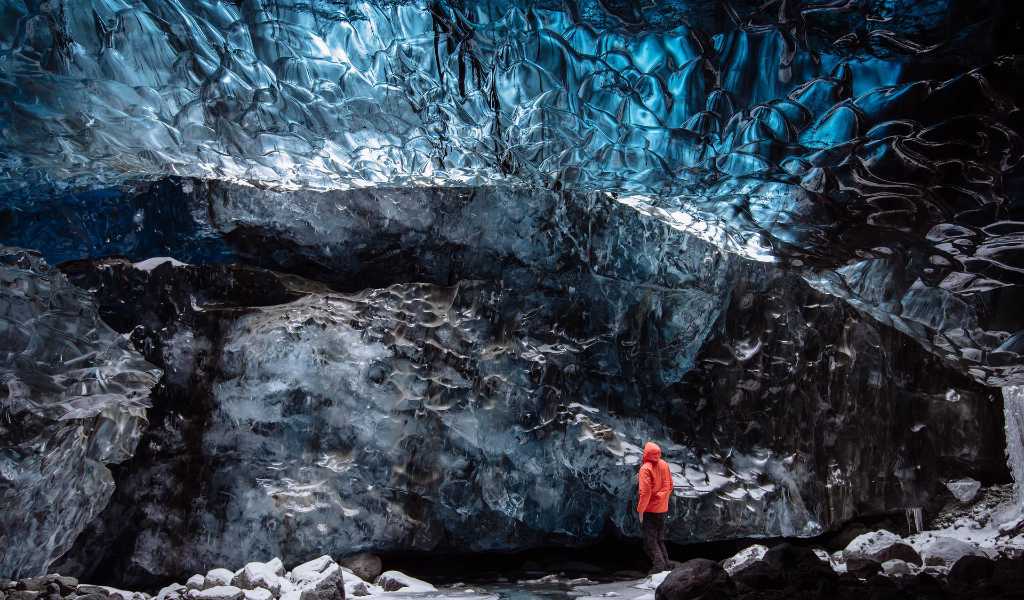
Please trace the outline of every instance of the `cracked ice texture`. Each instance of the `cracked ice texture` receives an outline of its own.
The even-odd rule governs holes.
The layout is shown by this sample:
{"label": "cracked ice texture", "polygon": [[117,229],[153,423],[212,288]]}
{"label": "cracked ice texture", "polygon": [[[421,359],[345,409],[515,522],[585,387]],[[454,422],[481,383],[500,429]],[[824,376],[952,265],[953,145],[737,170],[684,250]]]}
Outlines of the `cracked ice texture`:
{"label": "cracked ice texture", "polygon": [[62,273],[52,269],[35,253],[2,246],[0,250],[0,436],[0,542],[0,576],[27,576],[45,573],[50,563],[66,551],[92,518],[105,507],[115,486],[106,464],[122,462],[132,455],[145,425],[150,391],[161,374],[101,320],[91,295],[71,285]]}
{"label": "cracked ice texture", "polygon": [[809,3],[685,2],[642,8],[626,2],[244,2],[6,2],[2,39],[8,57],[0,77],[0,99],[7,123],[0,138],[6,188],[32,195],[41,179],[66,187],[178,174],[303,189],[504,183],[613,192],[627,205],[741,255],[803,268],[813,285],[906,332],[923,345],[991,386],[1024,382],[1020,351],[1024,320],[1006,311],[1021,286],[1021,214],[1014,193],[1021,156],[1019,64],[998,54],[1012,47],[998,32],[1017,17],[1008,3],[937,0],[922,2]]}

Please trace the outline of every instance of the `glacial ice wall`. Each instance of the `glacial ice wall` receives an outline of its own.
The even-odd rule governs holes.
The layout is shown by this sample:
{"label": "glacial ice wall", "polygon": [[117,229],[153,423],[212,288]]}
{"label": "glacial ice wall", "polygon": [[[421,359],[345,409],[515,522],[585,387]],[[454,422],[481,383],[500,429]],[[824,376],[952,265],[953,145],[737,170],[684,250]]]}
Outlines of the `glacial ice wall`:
{"label": "glacial ice wall", "polygon": [[[649,438],[660,440],[678,475],[669,534],[677,542],[783,535],[813,535],[854,517],[940,500],[942,478],[968,475],[987,481],[1004,476],[1000,412],[991,390],[948,368],[892,329],[877,324],[773,265],[749,263],[618,206],[607,194],[529,193],[494,187],[289,194],[197,184],[192,192],[212,202],[210,212],[245,259],[288,270],[287,274],[238,264],[182,265],[163,259],[134,264],[121,258],[76,261],[61,266],[73,282],[96,293],[102,315],[166,372],[150,413],[152,424],[135,457],[118,472],[116,497],[57,566],[63,573],[114,573],[127,585],[141,585],[178,573],[244,561],[252,551],[297,559],[320,552],[392,551],[461,552],[580,544],[639,533],[631,512],[639,447]],[[304,272],[357,291],[342,293],[294,274]],[[266,210],[275,198],[290,198],[294,216]]]}
{"label": "glacial ice wall", "polygon": [[150,390],[160,378],[160,371],[146,361],[118,334],[101,320],[91,295],[69,283],[63,274],[47,265],[36,253],[2,246],[0,256],[0,443],[0,574],[31,576],[45,571],[53,561],[68,550],[78,534],[102,511],[114,490],[114,479],[105,465],[124,461],[131,457],[145,427]]}
{"label": "glacial ice wall", "polygon": [[1006,445],[1008,461],[1015,484],[1015,495],[1018,506],[1018,519],[1024,519],[1024,389],[1019,386],[1003,388],[1006,440]]}
{"label": "glacial ice wall", "polygon": [[1021,284],[1018,164],[1021,158],[1018,37],[1011,32],[1022,17],[1018,3],[947,0],[847,3],[779,2],[770,10],[756,2],[666,2],[645,6],[624,2],[571,1],[465,2],[228,2],[63,0],[43,3],[6,2],[0,40],[8,66],[0,72],[0,106],[6,118],[0,148],[3,187],[22,204],[52,189],[180,175],[289,189],[330,190],[371,186],[475,186],[494,183],[616,193],[622,203],[738,254],[806,270],[808,281],[900,330],[986,384],[1003,386],[1024,381],[1019,343],[1024,322],[1006,311]]}

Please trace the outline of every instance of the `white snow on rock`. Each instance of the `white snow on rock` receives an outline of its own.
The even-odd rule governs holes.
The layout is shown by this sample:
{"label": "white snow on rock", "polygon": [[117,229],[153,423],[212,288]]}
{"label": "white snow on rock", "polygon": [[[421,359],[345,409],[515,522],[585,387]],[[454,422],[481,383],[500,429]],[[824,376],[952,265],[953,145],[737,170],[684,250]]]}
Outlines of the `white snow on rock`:
{"label": "white snow on rock", "polygon": [[255,589],[248,589],[243,591],[244,596],[244,600],[271,600],[275,595],[269,590],[263,587],[259,587]]}
{"label": "white snow on rock", "polygon": [[671,571],[663,571],[651,575],[641,582],[633,587],[639,589],[654,590],[663,583]]}
{"label": "white snow on rock", "polygon": [[185,587],[189,589],[196,590],[202,590],[205,586],[205,577],[199,574],[195,574],[189,578],[186,582]]}
{"label": "white snow on rock", "polygon": [[[201,590],[192,590],[188,592],[188,597],[197,600],[242,600],[244,595],[242,590],[237,587],[229,585],[220,585]],[[209,576],[206,581],[209,581]]]}
{"label": "white snow on rock", "polygon": [[251,562],[245,565],[233,579],[233,584],[241,588],[252,590],[259,588],[264,588],[270,591],[275,597],[281,593],[282,584],[281,577],[285,572],[283,564],[279,558],[275,558],[266,563],[256,562]]}
{"label": "white snow on rock", "polygon": [[123,590],[107,586],[84,586],[84,585],[77,588],[81,594],[83,589],[92,588],[100,588],[106,592],[106,594],[114,599],[127,600],[138,600],[142,598],[148,598],[148,596],[138,592]]}
{"label": "white snow on rock", "polygon": [[345,573],[344,582],[346,597],[375,596],[386,592],[381,587],[365,581],[346,567],[342,567],[342,571]]}
{"label": "white snow on rock", "polygon": [[905,543],[902,537],[887,530],[883,529],[859,535],[849,543],[844,551],[844,556],[852,554],[869,555],[876,554],[885,548],[895,543]]}
{"label": "white snow on rock", "polygon": [[324,555],[293,568],[287,577],[293,582],[300,585],[309,582],[321,579],[323,575],[332,565],[337,567],[337,564],[330,555]]}
{"label": "white snow on rock", "polygon": [[215,587],[225,587],[230,586],[235,576],[234,572],[224,568],[216,568],[209,571],[205,577],[204,589],[209,589]]}
{"label": "white snow on rock", "polygon": [[182,584],[174,583],[159,590],[159,591],[155,597],[156,600],[166,600],[171,597],[176,597],[185,594],[188,588]]}
{"label": "white snow on rock", "polygon": [[958,501],[962,503],[967,503],[972,501],[976,496],[981,487],[981,483],[976,480],[968,478],[947,481],[945,485]]}
{"label": "white snow on rock", "polygon": [[407,575],[398,571],[386,571],[377,578],[376,584],[388,592],[396,591],[405,592],[436,592],[437,588],[431,584]]}
{"label": "white snow on rock", "polygon": [[730,576],[744,569],[754,563],[761,560],[768,551],[768,547],[764,545],[756,544],[741,550],[733,556],[723,561],[722,566],[727,571]]}
{"label": "white snow on rock", "polygon": [[988,556],[983,550],[972,544],[956,538],[944,536],[936,536],[929,532],[925,532],[910,537],[908,541],[921,556],[926,566],[950,567],[960,558],[967,555]]}
{"label": "white snow on rock", "polygon": [[913,572],[911,565],[905,561],[897,559],[884,561],[881,565],[884,575],[895,576],[911,575]]}

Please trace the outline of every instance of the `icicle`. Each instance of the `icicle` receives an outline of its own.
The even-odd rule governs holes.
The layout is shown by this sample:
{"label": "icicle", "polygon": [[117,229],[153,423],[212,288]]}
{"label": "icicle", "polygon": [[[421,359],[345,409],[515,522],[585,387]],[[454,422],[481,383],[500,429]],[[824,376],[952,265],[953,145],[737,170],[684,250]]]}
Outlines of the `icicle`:
{"label": "icicle", "polygon": [[1003,387],[1005,421],[1008,462],[1015,484],[1015,496],[1019,513],[1024,515],[1024,386]]}
{"label": "icicle", "polygon": [[909,533],[913,534],[921,532],[923,529],[923,509],[920,507],[907,507],[905,510],[905,515],[907,520]]}

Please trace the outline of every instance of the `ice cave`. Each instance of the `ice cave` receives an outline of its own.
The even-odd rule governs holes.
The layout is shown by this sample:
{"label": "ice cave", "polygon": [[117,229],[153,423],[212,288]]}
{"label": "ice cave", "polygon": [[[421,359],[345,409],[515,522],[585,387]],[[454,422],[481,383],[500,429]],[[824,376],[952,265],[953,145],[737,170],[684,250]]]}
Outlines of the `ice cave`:
{"label": "ice cave", "polygon": [[0,600],[855,600],[1024,598],[1024,0],[0,0]]}

